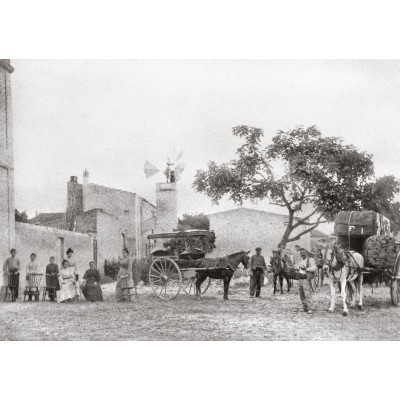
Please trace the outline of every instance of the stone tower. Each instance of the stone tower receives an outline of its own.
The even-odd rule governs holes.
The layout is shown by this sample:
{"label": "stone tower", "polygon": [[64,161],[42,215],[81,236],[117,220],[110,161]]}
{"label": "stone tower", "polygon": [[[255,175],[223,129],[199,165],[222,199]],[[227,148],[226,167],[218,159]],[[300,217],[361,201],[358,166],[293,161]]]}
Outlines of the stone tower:
{"label": "stone tower", "polygon": [[156,192],[156,233],[171,232],[177,228],[178,221],[177,210],[177,189],[176,182],[170,182],[166,183],[157,183]]}
{"label": "stone tower", "polygon": [[[15,246],[15,220],[14,197],[14,178],[13,155],[13,141],[11,103],[11,82],[10,75],[14,70],[9,61],[0,59],[0,258],[1,266],[9,255],[10,249]],[[2,274],[0,274],[0,282],[2,279]]]}

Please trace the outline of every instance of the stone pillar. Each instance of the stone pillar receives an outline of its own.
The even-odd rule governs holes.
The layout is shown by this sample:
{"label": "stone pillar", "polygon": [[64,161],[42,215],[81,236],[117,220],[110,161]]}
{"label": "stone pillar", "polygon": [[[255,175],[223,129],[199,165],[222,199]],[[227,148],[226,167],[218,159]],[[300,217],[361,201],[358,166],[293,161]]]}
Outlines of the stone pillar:
{"label": "stone pillar", "polygon": [[178,221],[177,210],[177,189],[176,182],[170,182],[168,183],[157,183],[156,194],[156,204],[157,208],[156,215],[156,232],[159,233],[167,232],[171,232],[177,228]]}
{"label": "stone pillar", "polygon": [[15,219],[14,196],[14,182],[13,149],[12,119],[11,98],[11,82],[10,75],[14,70],[9,61],[0,59],[0,265],[1,269],[0,278],[0,283],[3,279],[2,269],[4,261],[9,255],[10,249],[15,246]]}

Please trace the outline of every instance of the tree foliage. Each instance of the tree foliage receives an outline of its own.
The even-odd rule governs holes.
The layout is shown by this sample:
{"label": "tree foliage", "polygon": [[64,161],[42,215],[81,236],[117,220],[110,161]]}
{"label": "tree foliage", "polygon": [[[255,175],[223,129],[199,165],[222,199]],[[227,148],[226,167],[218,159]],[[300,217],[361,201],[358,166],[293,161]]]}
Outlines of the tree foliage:
{"label": "tree foliage", "polygon": [[367,184],[365,188],[365,193],[362,205],[364,209],[378,212],[390,219],[392,231],[396,233],[400,232],[400,202],[395,199],[400,193],[400,182],[392,175],[380,177],[375,181]]}
{"label": "tree foliage", "polygon": [[16,222],[20,222],[27,223],[28,221],[28,217],[25,211],[23,211],[20,213],[16,208],[15,211],[15,220]]}
{"label": "tree foliage", "polygon": [[178,219],[178,230],[195,229],[202,229],[209,230],[210,226],[210,222],[208,217],[202,213],[200,214],[193,214],[195,215],[183,214],[183,219]]}
{"label": "tree foliage", "polygon": [[[210,253],[215,247],[215,239],[216,241],[215,235],[212,237],[193,237],[178,239],[173,239],[168,241],[164,243],[164,246],[179,254],[186,250],[187,247],[193,249],[204,249],[205,253]],[[202,229],[209,230],[210,228],[210,223],[209,219],[206,215],[202,214],[195,214],[191,215],[187,214],[183,214],[183,218],[178,220],[178,230]]]}
{"label": "tree foliage", "polygon": [[[287,132],[279,131],[272,138],[272,144],[262,147],[263,129],[246,126],[233,127],[233,134],[243,140],[243,144],[236,150],[236,158],[227,163],[218,164],[213,161],[209,162],[207,170],[198,170],[193,185],[196,190],[209,196],[215,204],[225,196],[240,206],[246,199],[255,202],[264,201],[285,208],[288,214],[288,223],[282,237],[281,245],[297,240],[303,235],[313,230],[322,222],[331,221],[337,212],[343,210],[357,210],[361,208],[365,184],[373,175],[372,155],[357,150],[354,146],[344,144],[340,137],[323,137],[320,131],[314,126],[306,128],[300,126]],[[311,210],[306,216],[302,211]]]}

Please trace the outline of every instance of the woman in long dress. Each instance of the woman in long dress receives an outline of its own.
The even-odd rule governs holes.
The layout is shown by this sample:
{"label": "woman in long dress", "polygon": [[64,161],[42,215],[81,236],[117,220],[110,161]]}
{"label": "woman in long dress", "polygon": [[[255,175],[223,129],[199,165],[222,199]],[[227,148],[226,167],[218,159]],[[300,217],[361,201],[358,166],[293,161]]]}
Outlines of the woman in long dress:
{"label": "woman in long dress", "polygon": [[82,288],[82,292],[86,300],[92,302],[99,301],[103,301],[103,294],[100,285],[100,275],[99,270],[95,269],[95,265],[93,261],[89,263],[90,268],[85,273],[83,277],[84,283],[81,287]]}
{"label": "woman in long dress", "polygon": [[59,303],[73,300],[76,295],[76,285],[75,270],[73,267],[69,267],[69,262],[64,259],[62,263],[62,267],[59,275],[60,287],[59,294],[57,300]]}
{"label": "woman in long dress", "polygon": [[119,262],[119,269],[117,277],[116,290],[116,300],[119,302],[128,300],[130,293],[129,293],[131,289],[124,289],[127,287],[133,287],[132,262],[131,258],[129,256],[129,252],[125,247],[122,251],[122,258]]}
{"label": "woman in long dress", "polygon": [[79,282],[79,276],[78,267],[74,253],[72,249],[70,248],[69,247],[66,253],[67,255],[66,261],[67,260],[69,264],[69,267],[74,269],[75,279],[75,286],[76,290],[75,299],[78,300],[80,296],[81,292],[81,290]]}
{"label": "woman in long dress", "polygon": [[37,295],[36,291],[32,290],[35,283],[35,282],[31,275],[29,275],[34,273],[34,274],[38,273],[38,264],[36,259],[36,255],[37,254],[33,253],[30,256],[30,262],[27,264],[26,269],[25,285],[28,296],[28,301],[32,301],[32,297],[33,295]]}

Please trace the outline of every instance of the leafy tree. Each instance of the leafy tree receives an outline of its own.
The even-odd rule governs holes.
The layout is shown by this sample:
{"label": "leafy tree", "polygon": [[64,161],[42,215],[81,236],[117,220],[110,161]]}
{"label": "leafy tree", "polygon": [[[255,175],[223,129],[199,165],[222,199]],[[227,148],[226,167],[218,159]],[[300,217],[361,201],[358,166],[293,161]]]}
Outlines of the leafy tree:
{"label": "leafy tree", "polygon": [[[237,157],[230,162],[219,164],[210,160],[207,170],[198,170],[193,185],[196,190],[209,196],[215,204],[226,195],[236,204],[241,205],[245,199],[255,202],[264,201],[285,208],[288,214],[288,222],[279,245],[298,240],[303,235],[310,232],[323,222],[331,221],[337,212],[343,210],[357,210],[361,208],[364,187],[373,173],[373,164],[371,155],[359,151],[353,146],[344,144],[340,137],[323,137],[320,131],[314,126],[306,128],[300,127],[285,132],[280,130],[272,138],[272,144],[262,148],[261,141],[263,134],[263,129],[246,126],[233,127],[233,134],[245,141],[236,151]],[[299,217],[299,213],[308,209],[312,210]]]}
{"label": "leafy tree", "polygon": [[[215,235],[212,237],[193,237],[181,239],[174,239],[164,243],[164,246],[170,248],[173,252],[181,253],[185,250],[187,246],[193,249],[196,248],[200,249],[204,249],[206,253],[211,252],[215,247]],[[187,214],[183,214],[183,218],[178,220],[178,230],[201,229],[209,230],[210,226],[210,222],[208,217],[202,213],[200,214],[195,214],[191,215]]]}
{"label": "leafy tree", "polygon": [[400,182],[392,175],[380,177],[374,182],[367,184],[365,188],[365,193],[362,205],[364,209],[378,212],[390,219],[392,231],[396,233],[400,232],[400,202],[396,200],[396,195],[399,195],[400,191]]}
{"label": "leafy tree", "polygon": [[193,214],[195,215],[183,214],[183,219],[178,219],[178,230],[195,229],[202,229],[209,230],[210,226],[210,222],[208,217],[202,213],[200,214]]}
{"label": "leafy tree", "polygon": [[25,211],[24,211],[20,213],[16,208],[15,211],[15,220],[16,222],[20,222],[27,223],[28,221],[28,217]]}

